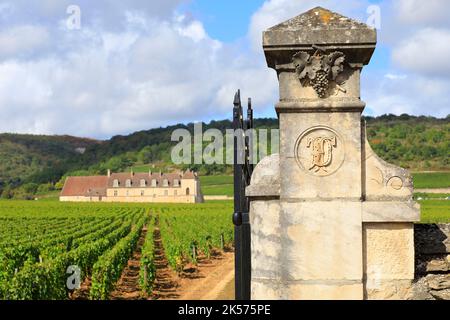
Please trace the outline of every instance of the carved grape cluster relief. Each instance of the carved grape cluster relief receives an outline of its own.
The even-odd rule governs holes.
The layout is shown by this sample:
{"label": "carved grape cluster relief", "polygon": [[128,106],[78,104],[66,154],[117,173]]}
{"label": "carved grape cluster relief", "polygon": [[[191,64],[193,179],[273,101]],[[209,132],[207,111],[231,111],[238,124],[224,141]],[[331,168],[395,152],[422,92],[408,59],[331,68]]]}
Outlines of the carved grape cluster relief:
{"label": "carved grape cluster relief", "polygon": [[[320,98],[325,98],[329,92],[330,81],[336,81],[339,74],[341,74],[344,70],[345,54],[338,51],[327,54],[321,49],[319,49],[312,55],[308,54],[307,52],[301,51],[295,54],[292,59],[298,76],[303,85],[310,84],[316,92]],[[340,90],[345,91],[340,85],[343,83],[336,83],[336,84]]]}

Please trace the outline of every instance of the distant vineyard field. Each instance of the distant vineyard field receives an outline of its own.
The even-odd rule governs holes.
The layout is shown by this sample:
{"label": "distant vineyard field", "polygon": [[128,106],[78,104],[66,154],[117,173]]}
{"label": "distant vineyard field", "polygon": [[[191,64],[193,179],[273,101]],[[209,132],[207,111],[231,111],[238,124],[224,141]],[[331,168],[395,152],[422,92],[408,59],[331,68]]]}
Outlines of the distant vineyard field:
{"label": "distant vineyard field", "polygon": [[450,201],[446,200],[424,200],[419,202],[421,206],[421,223],[450,223]]}
{"label": "distant vineyard field", "polygon": [[416,189],[435,188],[450,188],[450,172],[420,172],[418,173],[413,173],[414,186]]}
{"label": "distant vineyard field", "polygon": [[232,202],[220,202],[194,205],[176,204],[106,204],[64,203],[45,201],[0,201],[0,300],[9,299],[14,300],[69,299],[73,291],[68,286],[68,270],[74,266],[80,269],[81,281],[89,277],[92,281],[89,290],[89,299],[102,300],[108,299],[140,238],[145,240],[142,251],[140,279],[142,295],[151,295],[155,274],[154,233],[158,230],[161,234],[162,241],[165,247],[166,257],[173,269],[177,271],[188,263],[195,263],[198,255],[210,256],[212,250],[222,250],[233,245],[233,227],[231,220]]}
{"label": "distant vineyard field", "polygon": [[201,188],[204,195],[233,196],[234,187],[233,184],[233,176],[223,175],[217,175],[215,176],[200,176]]}

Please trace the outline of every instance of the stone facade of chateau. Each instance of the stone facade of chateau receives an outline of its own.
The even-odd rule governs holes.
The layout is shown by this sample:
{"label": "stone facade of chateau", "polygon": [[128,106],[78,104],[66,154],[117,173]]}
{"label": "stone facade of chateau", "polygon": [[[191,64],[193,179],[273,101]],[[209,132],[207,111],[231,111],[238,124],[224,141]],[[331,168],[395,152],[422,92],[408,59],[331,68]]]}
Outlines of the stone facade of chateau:
{"label": "stone facade of chateau", "polygon": [[201,192],[199,179],[196,173],[189,171],[177,173],[112,173],[108,172],[107,176],[94,176],[68,177],[60,195],[60,201],[65,202],[127,202],[194,203],[203,202],[203,196]]}

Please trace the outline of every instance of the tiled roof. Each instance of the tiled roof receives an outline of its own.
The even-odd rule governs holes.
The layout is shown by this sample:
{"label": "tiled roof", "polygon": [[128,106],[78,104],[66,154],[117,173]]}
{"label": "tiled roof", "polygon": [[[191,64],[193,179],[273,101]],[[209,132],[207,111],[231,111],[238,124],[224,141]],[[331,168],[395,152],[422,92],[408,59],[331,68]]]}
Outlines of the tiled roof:
{"label": "tiled roof", "polygon": [[106,190],[108,183],[108,176],[84,176],[82,177],[69,177],[67,178],[61,193],[61,196],[91,196],[98,195],[102,196],[106,195]]}
{"label": "tiled roof", "polygon": [[132,173],[113,173],[110,177],[108,183],[108,187],[111,188],[114,186],[114,181],[118,179],[119,187],[126,187],[126,180],[131,180],[131,187],[141,187],[141,180],[146,180],[146,186],[152,186],[152,180],[156,180],[158,188],[163,186],[163,182],[166,178],[168,181],[169,187],[174,187],[174,180],[178,180],[185,179],[195,179],[196,177],[192,172],[188,171],[185,173]]}

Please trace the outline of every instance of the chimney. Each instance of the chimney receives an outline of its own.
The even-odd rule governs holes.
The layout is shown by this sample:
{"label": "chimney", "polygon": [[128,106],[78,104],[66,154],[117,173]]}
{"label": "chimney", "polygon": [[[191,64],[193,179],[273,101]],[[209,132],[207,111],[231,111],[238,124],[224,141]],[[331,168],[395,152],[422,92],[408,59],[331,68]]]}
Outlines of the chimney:
{"label": "chimney", "polygon": [[149,171],[149,175],[151,178],[152,174],[152,171],[150,169]]}
{"label": "chimney", "polygon": [[133,169],[131,169],[131,177],[135,176],[134,175]]}
{"label": "chimney", "polygon": [[107,173],[108,178],[111,177],[111,170],[109,169],[108,168]]}

